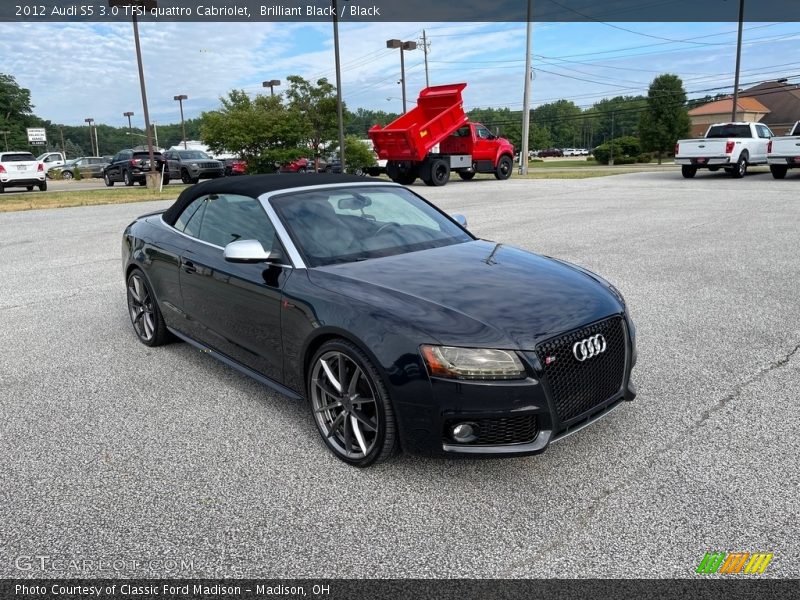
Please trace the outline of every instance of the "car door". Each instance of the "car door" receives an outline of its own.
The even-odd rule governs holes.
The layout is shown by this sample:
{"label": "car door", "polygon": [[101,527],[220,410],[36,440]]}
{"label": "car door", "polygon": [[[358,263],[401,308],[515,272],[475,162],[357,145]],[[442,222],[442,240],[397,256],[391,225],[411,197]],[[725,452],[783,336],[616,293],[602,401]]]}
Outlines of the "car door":
{"label": "car door", "polygon": [[258,239],[267,252],[280,248],[273,225],[257,200],[244,196],[219,194],[207,196],[183,231],[187,237],[187,246],[181,257],[180,282],[182,309],[186,317],[187,334],[236,361],[278,381],[283,377],[281,318],[282,289],[292,270],[291,266],[268,263],[246,264],[230,263],[224,259],[224,247],[233,240]]}
{"label": "car door", "polygon": [[483,125],[476,124],[474,127],[473,154],[473,161],[490,161],[494,163],[496,151],[496,145],[494,142],[495,136]]}

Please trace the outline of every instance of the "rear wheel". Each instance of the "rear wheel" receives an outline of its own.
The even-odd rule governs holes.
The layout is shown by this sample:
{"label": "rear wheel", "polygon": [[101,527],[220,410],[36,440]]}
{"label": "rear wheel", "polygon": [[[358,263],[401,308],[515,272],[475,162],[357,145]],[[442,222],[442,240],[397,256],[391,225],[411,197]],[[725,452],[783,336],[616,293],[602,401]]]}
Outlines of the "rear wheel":
{"label": "rear wheel", "polygon": [[74,175],[71,171],[65,170],[66,171],[62,171],[61,176],[63,180],[69,180],[73,179]]}
{"label": "rear wheel", "polygon": [[461,179],[467,181],[471,180],[475,177],[476,173],[473,171],[459,171],[458,174]]}
{"label": "rear wheel", "polygon": [[[449,181],[451,169],[447,161],[440,159],[436,159],[431,163],[430,170],[430,178],[432,186],[444,186]],[[426,185],[429,182],[425,181]]]}
{"label": "rear wheel", "polygon": [[39,190],[43,192],[46,191],[47,191],[47,183],[48,182],[44,181],[39,184],[38,185]]}
{"label": "rear wheel", "polygon": [[747,162],[748,156],[746,152],[742,152],[737,162],[735,167],[732,169],[731,174],[734,178],[741,178],[745,176],[747,171],[748,164]]}
{"label": "rear wheel", "polygon": [[770,170],[773,178],[778,179],[784,179],[786,176],[788,170],[788,166],[778,165],[770,165]]}
{"label": "rear wheel", "polygon": [[496,179],[501,180],[505,180],[509,178],[513,169],[513,162],[510,156],[504,155],[500,159],[495,169],[495,174]]}
{"label": "rear wheel", "polygon": [[123,173],[123,181],[126,186],[133,186],[134,182],[129,173],[126,169]]}
{"label": "rear wheel", "polygon": [[0,184],[0,194],[1,194],[5,192],[4,186],[1,182]]}
{"label": "rear wheel", "polygon": [[127,282],[127,296],[129,315],[136,335],[143,344],[150,346],[158,346],[164,344],[168,339],[168,332],[159,308],[151,289],[142,272],[136,268],[129,276]]}
{"label": "rear wheel", "polygon": [[365,467],[386,460],[396,453],[398,446],[395,420],[388,392],[376,369],[365,354],[353,344],[344,340],[332,340],[322,345],[312,359],[307,377],[307,389],[314,421],[325,443],[337,458],[355,467]]}
{"label": "rear wheel", "polygon": [[682,175],[685,178],[692,178],[696,175],[697,169],[696,167],[685,165],[683,165],[681,169]]}

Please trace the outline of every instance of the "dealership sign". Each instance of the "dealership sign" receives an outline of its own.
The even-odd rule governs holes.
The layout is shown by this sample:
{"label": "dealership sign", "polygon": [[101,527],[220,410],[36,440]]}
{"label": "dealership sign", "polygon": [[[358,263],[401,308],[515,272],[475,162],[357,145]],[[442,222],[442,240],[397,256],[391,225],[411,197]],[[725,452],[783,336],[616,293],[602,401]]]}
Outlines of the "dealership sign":
{"label": "dealership sign", "polygon": [[47,141],[46,132],[44,128],[27,128],[28,142],[32,145],[45,145]]}

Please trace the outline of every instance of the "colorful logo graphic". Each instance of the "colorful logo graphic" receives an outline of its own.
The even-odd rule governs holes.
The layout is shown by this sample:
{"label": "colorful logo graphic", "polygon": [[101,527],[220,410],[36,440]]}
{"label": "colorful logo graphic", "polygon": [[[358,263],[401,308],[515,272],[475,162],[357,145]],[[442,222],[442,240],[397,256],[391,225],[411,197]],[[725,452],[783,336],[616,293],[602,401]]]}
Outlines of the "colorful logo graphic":
{"label": "colorful logo graphic", "polygon": [[773,553],[759,553],[739,552],[735,553],[715,552],[707,552],[696,569],[696,573],[703,574],[711,574],[715,573],[724,574],[763,574],[774,555]]}

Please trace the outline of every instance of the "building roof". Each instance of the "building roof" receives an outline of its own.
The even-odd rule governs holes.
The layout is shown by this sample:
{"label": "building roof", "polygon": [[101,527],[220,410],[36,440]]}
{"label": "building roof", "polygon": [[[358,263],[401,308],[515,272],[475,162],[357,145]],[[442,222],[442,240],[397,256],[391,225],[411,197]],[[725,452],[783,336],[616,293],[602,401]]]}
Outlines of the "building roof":
{"label": "building roof", "polygon": [[[689,116],[724,115],[730,115],[732,111],[732,98],[727,98],[702,105],[689,111]],[[743,112],[752,112],[766,114],[771,112],[769,108],[753,97],[747,97],[739,96],[737,103],[737,110]]]}
{"label": "building roof", "polygon": [[360,183],[366,185],[377,182],[386,183],[377,178],[340,174],[270,174],[246,176],[227,177],[208,180],[185,189],[170,208],[165,211],[162,219],[172,226],[186,207],[197,198],[211,194],[233,194],[247,196],[255,198],[267,192],[319,185],[326,185],[346,183]]}
{"label": "building roof", "polygon": [[759,121],[767,125],[776,124],[790,124],[800,120],[800,86],[780,81],[773,81],[760,84],[740,92],[740,98],[744,97],[756,100],[768,108],[770,113]]}

